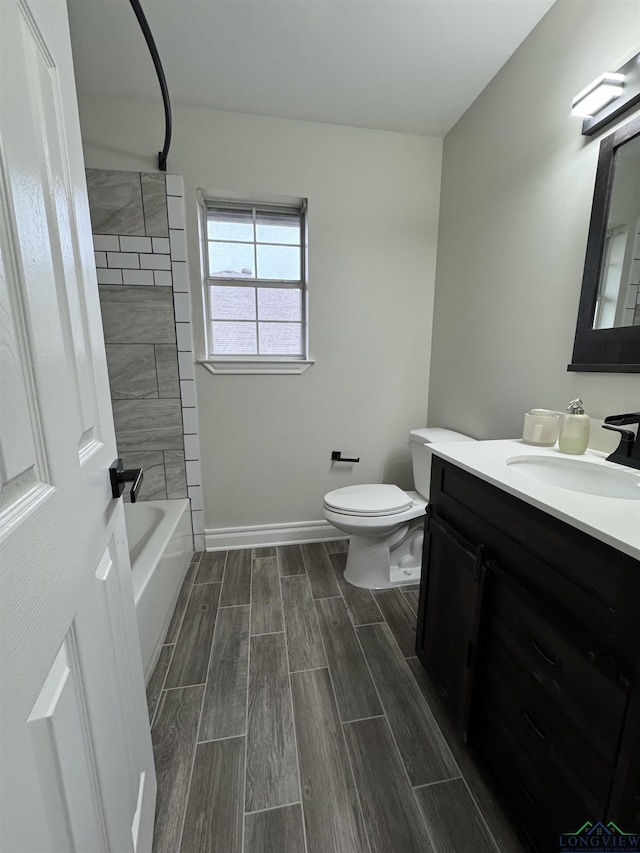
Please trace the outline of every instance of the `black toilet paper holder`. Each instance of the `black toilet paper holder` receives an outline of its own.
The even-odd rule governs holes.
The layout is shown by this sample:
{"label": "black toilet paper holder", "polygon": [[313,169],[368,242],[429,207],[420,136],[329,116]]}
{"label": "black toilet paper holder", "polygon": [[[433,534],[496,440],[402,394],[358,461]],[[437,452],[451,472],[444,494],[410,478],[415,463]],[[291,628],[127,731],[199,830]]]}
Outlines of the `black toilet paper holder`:
{"label": "black toilet paper holder", "polygon": [[354,458],[342,457],[342,452],[334,450],[331,454],[331,461],[343,462],[352,463],[357,463],[360,461],[360,457]]}

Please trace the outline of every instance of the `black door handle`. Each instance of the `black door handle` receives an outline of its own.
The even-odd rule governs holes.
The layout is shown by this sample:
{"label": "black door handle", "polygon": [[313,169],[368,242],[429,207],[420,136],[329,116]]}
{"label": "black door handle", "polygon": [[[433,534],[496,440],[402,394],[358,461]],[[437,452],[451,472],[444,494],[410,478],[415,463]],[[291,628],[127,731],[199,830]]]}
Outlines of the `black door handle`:
{"label": "black door handle", "polygon": [[117,458],[109,468],[112,495],[114,499],[121,496],[127,482],[131,482],[130,497],[132,503],[136,502],[143,478],[143,468],[124,469],[122,459]]}

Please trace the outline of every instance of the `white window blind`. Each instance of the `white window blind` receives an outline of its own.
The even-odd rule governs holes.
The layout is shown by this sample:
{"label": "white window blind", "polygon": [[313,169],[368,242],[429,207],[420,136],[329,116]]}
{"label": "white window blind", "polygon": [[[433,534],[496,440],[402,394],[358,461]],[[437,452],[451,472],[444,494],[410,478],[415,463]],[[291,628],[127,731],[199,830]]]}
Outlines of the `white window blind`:
{"label": "white window blind", "polygon": [[206,222],[205,247],[208,358],[285,359],[305,359],[306,353],[305,204],[289,206],[232,203],[207,200],[204,205]]}

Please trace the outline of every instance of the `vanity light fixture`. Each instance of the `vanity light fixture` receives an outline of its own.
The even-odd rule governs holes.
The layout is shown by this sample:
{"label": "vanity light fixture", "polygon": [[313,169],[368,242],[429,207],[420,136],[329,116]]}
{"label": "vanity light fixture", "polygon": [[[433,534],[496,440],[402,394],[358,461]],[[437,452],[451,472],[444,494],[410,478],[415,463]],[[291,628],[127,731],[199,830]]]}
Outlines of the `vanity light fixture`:
{"label": "vanity light fixture", "polygon": [[573,99],[571,112],[572,116],[589,117],[593,116],[623,93],[625,74],[607,73],[601,75]]}
{"label": "vanity light fixture", "polygon": [[572,115],[583,117],[582,135],[592,135],[616,119],[624,113],[640,103],[640,52],[614,72],[606,72],[602,74],[574,98],[572,104]]}

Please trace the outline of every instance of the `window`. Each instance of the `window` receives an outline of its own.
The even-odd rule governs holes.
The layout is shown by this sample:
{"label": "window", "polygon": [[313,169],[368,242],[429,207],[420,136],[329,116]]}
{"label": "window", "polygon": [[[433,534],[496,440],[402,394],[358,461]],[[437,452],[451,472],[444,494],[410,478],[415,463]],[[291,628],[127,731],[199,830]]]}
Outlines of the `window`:
{"label": "window", "polygon": [[307,326],[305,256],[305,203],[294,205],[251,204],[204,200],[205,226],[204,245],[207,339],[207,363],[217,365],[213,372],[245,372],[248,365],[258,365],[256,372],[303,372],[287,368],[293,361],[307,364]]}

